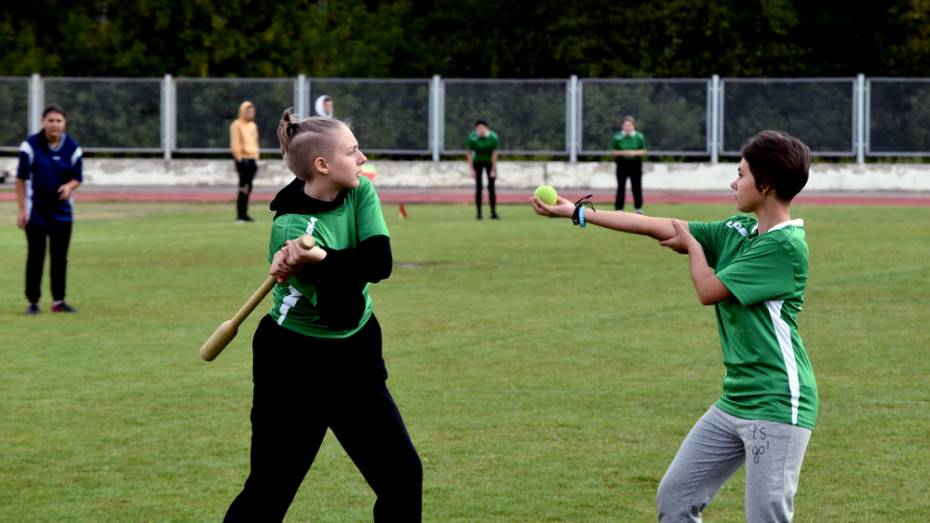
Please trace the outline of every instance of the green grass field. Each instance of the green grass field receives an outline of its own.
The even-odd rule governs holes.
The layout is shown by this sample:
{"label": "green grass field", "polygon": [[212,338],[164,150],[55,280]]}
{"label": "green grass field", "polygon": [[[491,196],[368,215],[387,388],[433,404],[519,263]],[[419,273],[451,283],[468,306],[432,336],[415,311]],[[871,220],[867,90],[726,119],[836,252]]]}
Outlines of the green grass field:
{"label": "green grass field", "polygon": [[[502,222],[474,222],[471,206],[410,206],[411,219],[399,221],[396,207],[385,206],[395,253],[394,276],[373,288],[376,312],[383,325],[390,386],[425,464],[424,515],[426,521],[653,521],[656,485],[690,427],[719,395],[723,370],[712,308],[698,304],[683,258],[645,239],[534,217],[528,207],[504,207]],[[260,314],[248,319],[237,338],[213,364],[200,361],[197,349],[219,322],[229,317],[265,276],[269,214],[256,209],[256,225],[232,224],[232,205],[80,203],[70,258],[69,297],[79,315],[25,317],[22,293],[25,239],[14,224],[15,204],[2,203],[0,213],[0,521],[218,521],[248,474],[251,336]],[[822,410],[807,454],[796,504],[797,521],[926,521],[930,508],[930,277],[930,208],[798,206],[793,216],[806,218],[811,255],[810,280],[800,326],[820,384]],[[289,512],[288,521],[369,521],[373,494],[330,434]],[[727,484],[704,514],[709,522],[742,522],[742,473]],[[711,220],[733,214],[730,206],[655,206],[649,213]],[[47,274],[42,307],[49,305]]]}

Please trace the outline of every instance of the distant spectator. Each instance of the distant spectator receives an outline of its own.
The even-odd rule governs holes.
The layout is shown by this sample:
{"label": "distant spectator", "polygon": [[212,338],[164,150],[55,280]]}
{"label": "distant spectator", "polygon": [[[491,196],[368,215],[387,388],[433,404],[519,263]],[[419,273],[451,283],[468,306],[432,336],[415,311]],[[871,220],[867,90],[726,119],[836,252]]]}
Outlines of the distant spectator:
{"label": "distant spectator", "polygon": [[477,120],[475,124],[475,129],[468,135],[466,157],[469,168],[476,183],[476,195],[475,199],[477,210],[477,219],[482,220],[483,172],[487,172],[489,200],[492,219],[499,219],[496,209],[496,200],[495,183],[497,175],[497,166],[499,142],[497,133],[491,130],[486,120]]}
{"label": "distant spectator", "polygon": [[66,114],[61,108],[53,105],[46,108],[42,114],[42,130],[26,139],[20,146],[16,185],[17,200],[19,209],[17,225],[26,232],[28,247],[26,270],[26,296],[28,301],[27,314],[34,315],[40,313],[39,304],[41,283],[47,242],[50,248],[50,272],[52,299],[51,312],[77,312],[65,302],[67,259],[73,222],[71,194],[82,182],[82,150],[76,141],[64,132],[66,125]]}
{"label": "distant spectator", "polygon": [[321,95],[316,100],[314,109],[317,116],[332,118],[334,117],[334,103],[332,97],[328,95]]}
{"label": "distant spectator", "polygon": [[622,123],[622,131],[615,133],[613,137],[612,155],[616,160],[616,176],[618,184],[615,202],[615,210],[624,210],[626,181],[629,177],[634,200],[635,213],[641,214],[643,205],[642,186],[642,167],[643,159],[646,154],[646,145],[645,136],[635,128],[635,119],[631,116],[626,116]]}
{"label": "distant spectator", "polygon": [[237,222],[241,223],[254,221],[248,214],[248,205],[253,186],[254,178],[257,171],[257,162],[260,153],[259,134],[255,120],[255,108],[251,102],[245,101],[240,105],[238,117],[230,126],[230,145],[239,181],[237,203]]}

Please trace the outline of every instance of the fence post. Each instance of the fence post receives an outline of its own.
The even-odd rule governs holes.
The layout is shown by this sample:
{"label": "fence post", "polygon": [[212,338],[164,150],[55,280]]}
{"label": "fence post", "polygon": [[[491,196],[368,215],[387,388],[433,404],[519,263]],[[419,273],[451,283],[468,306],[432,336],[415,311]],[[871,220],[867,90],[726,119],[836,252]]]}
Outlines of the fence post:
{"label": "fence post", "polygon": [[41,128],[41,113],[44,103],[44,83],[39,74],[35,73],[31,75],[28,86],[28,95],[27,106],[28,120],[27,125],[29,134],[36,134]]}
{"label": "fence post", "polygon": [[865,99],[866,95],[865,74],[858,74],[856,80],[855,98],[856,110],[855,128],[857,164],[864,164],[865,160],[865,134],[866,120]]}
{"label": "fence post", "polygon": [[173,120],[176,107],[175,106],[173,92],[173,80],[171,74],[165,74],[162,81],[161,92],[161,145],[163,152],[163,157],[166,162],[170,162],[174,143],[173,136]]}
{"label": "fence post", "polygon": [[301,73],[297,77],[295,89],[295,96],[294,105],[297,115],[300,119],[306,118],[309,114],[308,107],[307,107],[309,95],[306,91],[307,80],[305,75]]}
{"label": "fence post", "polygon": [[713,74],[711,81],[711,107],[709,141],[711,156],[711,162],[715,164],[719,163],[720,136],[720,132],[722,124],[720,117],[720,111],[722,103],[720,89],[720,79],[719,75]]}
{"label": "fence post", "polygon": [[430,102],[429,103],[429,143],[432,156],[432,161],[436,162],[440,161],[440,154],[442,146],[442,132],[443,106],[441,80],[439,75],[434,75],[431,81],[429,93]]}
{"label": "fence post", "polygon": [[579,102],[578,97],[578,79],[577,75],[571,75],[569,83],[567,96],[568,98],[567,110],[568,134],[567,138],[568,144],[569,159],[572,164],[576,164],[578,155],[578,138],[580,129],[578,127]]}

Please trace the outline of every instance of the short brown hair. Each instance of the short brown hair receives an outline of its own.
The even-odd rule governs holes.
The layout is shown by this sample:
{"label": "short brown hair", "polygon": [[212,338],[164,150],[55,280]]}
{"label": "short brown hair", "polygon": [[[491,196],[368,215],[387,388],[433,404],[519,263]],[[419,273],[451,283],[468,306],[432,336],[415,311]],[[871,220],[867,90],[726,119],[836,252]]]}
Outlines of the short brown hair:
{"label": "short brown hair", "polygon": [[757,189],[761,191],[767,187],[774,190],[777,198],[788,203],[802,190],[808,180],[812,156],[809,147],[798,139],[786,133],[767,129],[746,140],[740,154],[748,164],[754,178]]}

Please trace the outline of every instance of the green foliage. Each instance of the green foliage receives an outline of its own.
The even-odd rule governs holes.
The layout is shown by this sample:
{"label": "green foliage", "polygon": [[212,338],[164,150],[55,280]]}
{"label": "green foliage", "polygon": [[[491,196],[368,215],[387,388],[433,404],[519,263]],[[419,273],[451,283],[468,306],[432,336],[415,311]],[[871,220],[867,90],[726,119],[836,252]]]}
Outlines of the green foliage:
{"label": "green foliage", "polygon": [[817,76],[849,76],[860,72],[874,76],[923,76],[930,65],[930,4],[925,0],[879,0],[856,6],[832,2],[803,2],[795,0],[672,0],[664,2],[587,0],[545,0],[529,3],[476,0],[330,0],[283,2],[196,0],[85,0],[77,2],[41,0],[8,4],[0,18],[0,75],[137,76],[197,76],[284,77],[302,73],[316,77],[493,77],[563,78],[572,74],[589,77]]}

